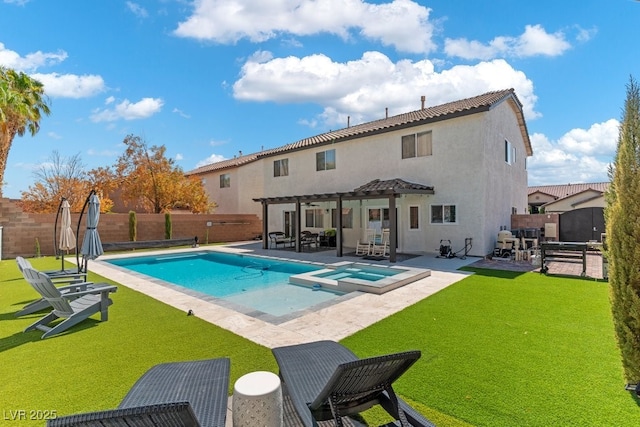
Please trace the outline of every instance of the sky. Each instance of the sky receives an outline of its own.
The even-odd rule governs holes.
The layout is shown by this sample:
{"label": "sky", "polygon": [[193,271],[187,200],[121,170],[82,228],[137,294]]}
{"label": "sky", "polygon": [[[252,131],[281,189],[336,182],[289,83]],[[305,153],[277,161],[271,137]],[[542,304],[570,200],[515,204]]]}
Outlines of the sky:
{"label": "sky", "polygon": [[113,165],[123,152],[126,135],[140,136],[150,146],[166,146],[166,153],[186,172],[206,164],[287,144],[319,134],[384,117],[386,107],[390,116],[420,109],[420,96],[425,95],[427,107],[512,87],[523,106],[534,154],[527,162],[529,186],[608,181],[607,170],[614,158],[629,79],[640,79],[640,2],[629,0],[540,1],[480,0],[128,0],[0,0],[0,65],[22,71],[43,83],[52,113],[41,120],[38,135],[14,138],[4,178],[4,197],[18,198],[36,182],[35,172],[49,163],[55,150],[63,159],[78,155],[87,170]]}

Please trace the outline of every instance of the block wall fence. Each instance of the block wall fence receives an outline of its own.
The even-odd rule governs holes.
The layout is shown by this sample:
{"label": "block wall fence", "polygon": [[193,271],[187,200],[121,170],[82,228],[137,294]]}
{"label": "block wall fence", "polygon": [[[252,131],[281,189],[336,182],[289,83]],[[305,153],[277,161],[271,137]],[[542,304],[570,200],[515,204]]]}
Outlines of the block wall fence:
{"label": "block wall fence", "polygon": [[533,228],[541,229],[545,229],[545,224],[555,224],[556,235],[544,236],[546,240],[552,240],[559,241],[559,213],[549,213],[547,214],[517,214],[511,216],[511,230]]}
{"label": "block wall fence", "polygon": [[[1,247],[2,260],[20,256],[31,257],[36,255],[36,239],[38,239],[42,255],[55,255],[54,226],[56,214],[40,214],[26,213],[14,202],[5,198],[0,198],[0,224],[2,236]],[[200,214],[178,213],[172,215],[172,238],[177,239],[194,238],[196,235],[201,243],[210,243],[233,242],[251,240],[262,234],[262,221],[254,214]],[[103,243],[129,241],[129,213],[107,213],[100,216],[98,230]],[[165,214],[137,214],[137,240],[164,240]],[[75,235],[80,213],[71,215],[72,227]],[[86,210],[80,228],[80,246],[86,225]]]}

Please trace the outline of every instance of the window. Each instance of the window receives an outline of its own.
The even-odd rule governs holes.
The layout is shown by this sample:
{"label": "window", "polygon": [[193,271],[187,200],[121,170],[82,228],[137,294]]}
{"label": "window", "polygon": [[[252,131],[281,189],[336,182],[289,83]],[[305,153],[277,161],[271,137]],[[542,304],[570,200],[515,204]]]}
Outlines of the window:
{"label": "window", "polygon": [[309,228],[324,228],[323,221],[323,209],[305,209],[305,226]]}
{"label": "window", "polygon": [[419,207],[417,206],[410,206],[409,209],[409,228],[412,229],[419,229]]}
{"label": "window", "polygon": [[430,131],[414,134],[408,135],[402,137],[402,159],[427,156],[432,156],[432,132]]}
{"label": "window", "polygon": [[230,187],[230,175],[228,174],[221,174],[220,177],[220,188],[226,188]]}
{"label": "window", "polygon": [[[342,208],[342,228],[353,228],[353,217],[352,208]],[[337,209],[333,208],[332,213],[331,228],[337,228]]]}
{"label": "window", "polygon": [[440,224],[455,223],[457,222],[456,215],[456,205],[431,205],[431,224]]}
{"label": "window", "polygon": [[509,141],[505,140],[505,162],[510,165],[515,163],[516,159],[516,149]]}
{"label": "window", "polygon": [[319,171],[332,169],[336,169],[336,158],[335,149],[325,151],[316,153],[316,170]]}
{"label": "window", "polygon": [[288,170],[288,159],[282,159],[278,160],[274,160],[274,177],[287,176],[289,175]]}

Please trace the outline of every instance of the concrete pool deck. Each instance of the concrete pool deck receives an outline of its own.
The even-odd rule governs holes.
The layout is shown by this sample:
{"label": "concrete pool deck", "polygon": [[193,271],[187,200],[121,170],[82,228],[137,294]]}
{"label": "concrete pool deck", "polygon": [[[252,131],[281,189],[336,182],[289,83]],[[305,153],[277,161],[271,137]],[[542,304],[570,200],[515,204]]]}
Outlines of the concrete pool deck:
{"label": "concrete pool deck", "polygon": [[[380,295],[363,293],[276,324],[241,313],[231,308],[190,295],[173,288],[159,285],[139,275],[131,274],[103,261],[123,255],[105,255],[89,263],[89,270],[186,312],[192,310],[195,316],[269,348],[328,339],[337,341],[358,331],[427,297],[466,277],[470,273],[455,271],[460,267],[471,264],[480,259],[475,257],[446,259],[438,258],[433,254],[417,256],[394,265],[431,269],[431,275]],[[325,263],[333,263],[349,260],[350,256],[336,257],[334,251],[296,253],[291,251],[263,250],[259,241],[229,245],[173,250],[156,251],[152,254],[211,250],[235,253],[251,254]],[[368,263],[389,265],[389,261],[367,261]],[[142,256],[146,253],[136,251],[134,256]]]}

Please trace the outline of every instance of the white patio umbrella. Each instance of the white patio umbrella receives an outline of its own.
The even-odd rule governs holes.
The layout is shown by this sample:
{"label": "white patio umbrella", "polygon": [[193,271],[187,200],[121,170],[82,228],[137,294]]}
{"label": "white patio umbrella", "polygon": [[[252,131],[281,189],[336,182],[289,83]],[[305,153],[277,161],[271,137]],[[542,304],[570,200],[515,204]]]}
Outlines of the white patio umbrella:
{"label": "white patio umbrella", "polygon": [[98,196],[94,193],[90,195],[88,202],[88,210],[86,224],[86,228],[80,253],[82,254],[85,261],[90,260],[94,260],[104,253],[97,228],[100,214],[100,202]]}
{"label": "white patio umbrella", "polygon": [[68,201],[64,199],[61,205],[61,226],[59,242],[58,243],[58,247],[61,251],[62,265],[62,270],[64,270],[64,252],[76,248],[76,241],[75,236],[71,227],[71,220],[70,205]]}

